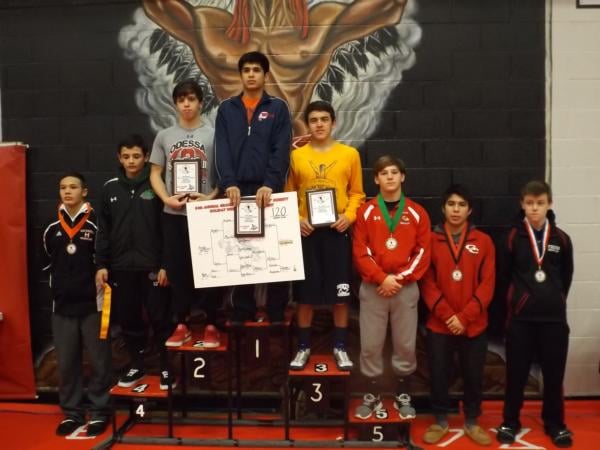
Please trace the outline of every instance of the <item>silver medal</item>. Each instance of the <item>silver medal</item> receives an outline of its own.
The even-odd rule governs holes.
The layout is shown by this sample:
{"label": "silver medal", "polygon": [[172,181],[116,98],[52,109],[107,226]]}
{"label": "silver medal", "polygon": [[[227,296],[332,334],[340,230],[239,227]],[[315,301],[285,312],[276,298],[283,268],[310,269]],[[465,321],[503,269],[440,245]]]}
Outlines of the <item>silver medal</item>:
{"label": "silver medal", "polygon": [[77,249],[76,245],[75,244],[71,242],[66,246],[66,250],[68,254],[72,255],[76,253]]}
{"label": "silver medal", "polygon": [[396,248],[397,246],[397,241],[394,237],[390,237],[386,240],[385,245],[388,250],[392,250]]}
{"label": "silver medal", "polygon": [[457,268],[452,273],[452,279],[457,282],[462,280],[463,279],[463,275],[461,271]]}
{"label": "silver medal", "polygon": [[540,269],[536,271],[534,275],[535,279],[538,283],[543,283],[546,279],[546,273],[541,269]]}

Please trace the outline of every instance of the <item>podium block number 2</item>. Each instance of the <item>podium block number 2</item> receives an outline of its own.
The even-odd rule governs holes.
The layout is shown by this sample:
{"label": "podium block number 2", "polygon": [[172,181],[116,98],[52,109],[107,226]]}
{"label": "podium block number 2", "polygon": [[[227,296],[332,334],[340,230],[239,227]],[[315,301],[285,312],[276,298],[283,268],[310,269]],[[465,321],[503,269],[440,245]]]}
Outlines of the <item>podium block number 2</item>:
{"label": "podium block number 2", "polygon": [[205,374],[203,372],[204,367],[205,368],[206,364],[206,360],[202,357],[196,357],[195,359],[194,357],[194,362],[198,364],[194,367],[193,377],[198,380],[201,380],[205,378]]}

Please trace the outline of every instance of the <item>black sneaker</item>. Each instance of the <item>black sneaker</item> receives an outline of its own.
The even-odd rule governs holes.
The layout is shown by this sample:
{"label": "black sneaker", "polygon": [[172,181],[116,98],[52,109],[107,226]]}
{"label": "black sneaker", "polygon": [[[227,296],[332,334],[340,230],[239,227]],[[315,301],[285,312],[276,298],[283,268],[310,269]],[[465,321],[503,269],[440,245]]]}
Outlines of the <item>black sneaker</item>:
{"label": "black sneaker", "polygon": [[514,444],[518,430],[503,424],[497,428],[497,432],[496,437],[497,441],[503,444]]}
{"label": "black sneaker", "polygon": [[563,429],[546,430],[546,434],[551,438],[553,443],[556,447],[563,448],[567,448],[573,446],[573,433],[566,428],[561,428]]}
{"label": "black sneaker", "polygon": [[64,418],[60,423],[56,429],[56,435],[61,436],[65,436],[69,435],[79,428],[84,423],[72,418]]}
{"label": "black sneaker", "polygon": [[108,425],[108,418],[97,418],[89,421],[87,428],[87,436],[97,436],[103,434],[106,429]]}
{"label": "black sneaker", "polygon": [[125,375],[124,375],[119,379],[118,384],[119,387],[131,387],[139,381],[146,375],[143,369],[134,368],[130,368]]}
{"label": "black sneaker", "polygon": [[160,373],[160,382],[159,386],[160,390],[168,390],[169,384],[170,382],[171,386],[171,389],[176,389],[174,388],[178,385],[175,379],[168,374],[170,373],[166,370],[162,370]]}

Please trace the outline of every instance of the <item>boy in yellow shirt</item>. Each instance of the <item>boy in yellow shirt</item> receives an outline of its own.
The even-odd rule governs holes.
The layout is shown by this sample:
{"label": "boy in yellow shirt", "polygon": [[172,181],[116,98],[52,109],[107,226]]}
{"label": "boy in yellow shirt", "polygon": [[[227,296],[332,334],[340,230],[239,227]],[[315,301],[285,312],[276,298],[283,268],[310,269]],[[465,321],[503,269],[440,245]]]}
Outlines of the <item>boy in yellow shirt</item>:
{"label": "boy in yellow shirt", "polygon": [[298,352],[290,364],[291,370],[303,370],[310,356],[310,336],[314,305],[333,305],[334,331],[334,355],[339,369],[348,371],[354,366],[345,349],[348,320],[348,301],[350,297],[351,263],[351,244],[349,228],[356,218],[356,211],[365,199],[362,183],[362,170],[358,151],[335,140],[332,135],[335,124],[335,111],[328,102],[316,101],[308,105],[304,117],[311,134],[311,142],[293,151],[285,191],[298,191],[300,224],[305,272],[306,278],[297,285],[297,322],[299,330]]}

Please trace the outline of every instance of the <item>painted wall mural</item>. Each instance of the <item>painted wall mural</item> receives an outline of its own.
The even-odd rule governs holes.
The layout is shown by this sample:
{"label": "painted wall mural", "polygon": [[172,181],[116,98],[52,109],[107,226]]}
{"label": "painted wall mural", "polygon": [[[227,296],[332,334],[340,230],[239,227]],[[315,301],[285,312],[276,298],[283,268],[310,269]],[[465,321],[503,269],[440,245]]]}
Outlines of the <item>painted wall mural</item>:
{"label": "painted wall mural", "polygon": [[374,132],[379,122],[378,117],[390,93],[401,81],[403,71],[413,66],[416,60],[415,49],[421,38],[421,28],[413,19],[417,2],[402,0],[357,0],[353,1],[303,0],[143,0],[143,8],[135,13],[134,24],[123,28],[118,40],[127,58],[133,60],[141,85],[136,95],[138,107],[151,117],[152,127],[156,130],[171,125],[174,112],[170,96],[172,86],[180,80],[190,77],[196,78],[207,92],[203,113],[213,122],[218,102],[240,92],[237,62],[240,55],[249,51],[258,50],[270,56],[271,67],[268,92],[286,100],[293,115],[295,136],[304,136],[308,130],[300,117],[309,102],[318,98],[332,102],[338,113],[337,137],[359,144]]}
{"label": "painted wall mural", "polygon": [[[473,220],[498,240],[516,211],[518,191],[525,180],[545,174],[545,109],[546,1],[475,2],[434,0],[132,0],[120,2],[97,0],[28,0],[27,5],[11,1],[0,16],[3,37],[0,52],[1,121],[4,139],[30,143],[27,165],[28,193],[28,257],[33,341],[39,387],[56,387],[56,375],[51,360],[50,302],[46,275],[41,273],[41,232],[56,213],[56,179],[67,168],[79,170],[87,177],[94,207],[104,182],[115,175],[114,145],[127,133],[138,132],[150,143],[156,132],[174,122],[171,91],[177,81],[192,76],[205,87],[204,119],[213,123],[219,101],[240,91],[236,62],[241,53],[258,48],[269,55],[272,65],[270,93],[286,98],[294,112],[296,136],[306,133],[299,116],[306,103],[315,98],[330,100],[338,111],[337,138],[360,149],[366,189],[372,195],[375,189],[370,168],[379,155],[391,152],[403,158],[408,166],[406,192],[425,206],[435,222],[439,219],[440,194],[452,181],[468,185],[475,194]],[[499,394],[503,384],[502,347],[492,347],[487,363],[486,394]],[[315,349],[328,350],[331,321],[326,314],[315,319]],[[269,367],[249,375],[246,382],[265,391],[273,388]],[[422,344],[419,351],[421,390],[426,392],[426,360]],[[115,368],[126,365],[123,351],[115,347]],[[215,386],[226,382],[221,365],[215,368]],[[349,338],[349,349],[358,349],[356,326]],[[501,335],[503,320],[491,320],[495,335]],[[283,376],[286,367],[279,365],[276,372]],[[502,316],[502,302],[493,305]]]}

